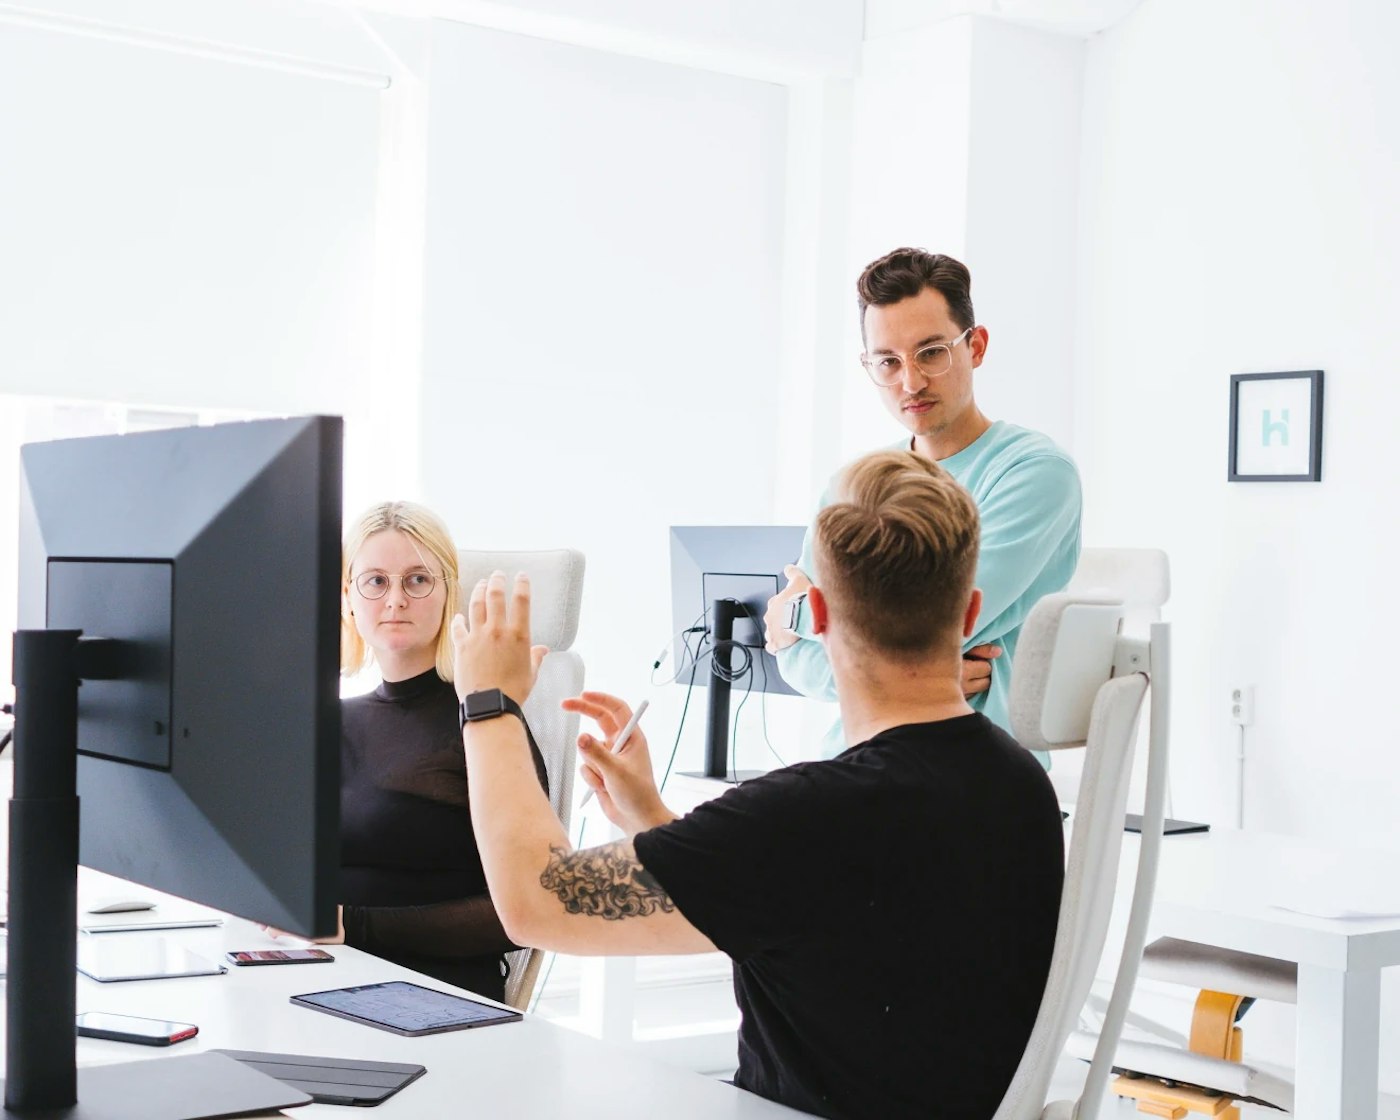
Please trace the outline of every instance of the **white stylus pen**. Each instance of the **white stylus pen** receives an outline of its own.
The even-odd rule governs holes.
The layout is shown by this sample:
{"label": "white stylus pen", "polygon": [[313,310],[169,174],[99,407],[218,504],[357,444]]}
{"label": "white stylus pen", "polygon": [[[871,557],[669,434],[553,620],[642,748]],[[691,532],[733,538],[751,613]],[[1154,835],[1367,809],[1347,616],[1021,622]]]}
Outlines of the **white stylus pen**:
{"label": "white stylus pen", "polygon": [[[644,699],[640,703],[629,720],[624,726],[609,753],[615,755],[623,748],[638,725],[641,717],[649,706],[649,700]],[[595,794],[594,788],[590,787],[578,805],[581,810]]]}

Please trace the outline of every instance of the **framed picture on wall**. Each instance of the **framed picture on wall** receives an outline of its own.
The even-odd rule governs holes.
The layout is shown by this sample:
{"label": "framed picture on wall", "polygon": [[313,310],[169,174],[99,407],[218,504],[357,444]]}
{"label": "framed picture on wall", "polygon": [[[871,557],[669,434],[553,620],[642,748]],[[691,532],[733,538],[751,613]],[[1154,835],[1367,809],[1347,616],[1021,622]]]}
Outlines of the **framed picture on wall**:
{"label": "framed picture on wall", "polygon": [[1289,372],[1236,374],[1231,376],[1228,480],[1258,482],[1316,482],[1321,480],[1323,393],[1323,370]]}

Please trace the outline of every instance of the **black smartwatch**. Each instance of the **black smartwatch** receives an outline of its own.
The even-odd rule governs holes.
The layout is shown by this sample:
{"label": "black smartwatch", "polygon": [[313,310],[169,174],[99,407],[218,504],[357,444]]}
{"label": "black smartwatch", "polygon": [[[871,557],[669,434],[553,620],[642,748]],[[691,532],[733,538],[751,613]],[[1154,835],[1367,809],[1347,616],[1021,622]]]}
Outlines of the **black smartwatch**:
{"label": "black smartwatch", "polygon": [[492,719],[508,714],[516,716],[526,728],[528,734],[528,726],[524,712],[518,704],[499,689],[488,689],[470,693],[462,700],[459,711],[461,725],[463,729],[467,723]]}

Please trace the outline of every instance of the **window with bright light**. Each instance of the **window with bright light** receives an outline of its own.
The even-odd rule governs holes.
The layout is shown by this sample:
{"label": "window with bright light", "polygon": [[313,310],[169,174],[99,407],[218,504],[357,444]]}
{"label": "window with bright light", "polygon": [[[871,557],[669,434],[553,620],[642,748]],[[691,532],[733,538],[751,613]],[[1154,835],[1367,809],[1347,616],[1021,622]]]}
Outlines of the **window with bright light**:
{"label": "window with bright light", "polygon": [[18,603],[17,598],[18,519],[20,486],[20,449],[23,444],[59,439],[111,434],[122,434],[257,418],[260,414],[243,411],[137,405],[111,401],[87,401],[0,394],[0,637],[0,696],[10,697],[12,646],[9,636],[17,626]]}

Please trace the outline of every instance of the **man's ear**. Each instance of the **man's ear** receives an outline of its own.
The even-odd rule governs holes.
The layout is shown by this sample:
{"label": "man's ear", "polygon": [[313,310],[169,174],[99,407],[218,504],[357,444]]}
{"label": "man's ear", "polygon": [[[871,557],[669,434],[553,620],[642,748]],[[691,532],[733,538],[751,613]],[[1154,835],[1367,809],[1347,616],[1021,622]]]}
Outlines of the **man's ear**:
{"label": "man's ear", "polygon": [[989,342],[989,333],[985,327],[977,325],[967,340],[972,359],[973,368],[979,367],[984,359]]}
{"label": "man's ear", "polygon": [[830,620],[829,607],[819,587],[813,586],[808,589],[806,603],[811,620],[811,628],[814,635],[820,635],[830,631]]}
{"label": "man's ear", "polygon": [[976,622],[980,613],[982,602],[982,592],[977,588],[973,587],[965,613],[963,634],[964,638],[970,638],[974,632]]}

